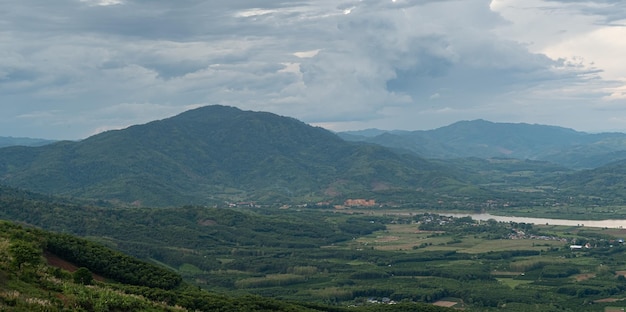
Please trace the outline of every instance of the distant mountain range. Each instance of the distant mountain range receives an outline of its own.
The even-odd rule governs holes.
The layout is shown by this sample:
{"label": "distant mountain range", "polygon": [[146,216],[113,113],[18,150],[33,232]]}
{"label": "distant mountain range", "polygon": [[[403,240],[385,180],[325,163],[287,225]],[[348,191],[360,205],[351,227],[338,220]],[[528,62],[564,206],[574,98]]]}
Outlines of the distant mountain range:
{"label": "distant mountain range", "polygon": [[422,157],[442,159],[475,157],[484,158],[501,157],[548,161],[571,168],[595,168],[611,162],[626,158],[626,133],[609,133],[591,134],[560,127],[519,123],[496,123],[483,120],[457,122],[448,126],[432,130],[420,131],[386,131],[375,129],[339,133],[339,136],[349,141],[356,141],[373,143],[392,148],[410,151]]}
{"label": "distant mountain range", "polygon": [[[626,136],[620,133],[590,134],[553,126],[495,123],[482,120],[459,122],[446,127],[427,131],[384,131],[374,129],[336,134],[321,128],[313,127],[295,119],[264,112],[243,111],[233,107],[214,105],[191,110],[170,118],[99,134],[80,141],[62,141],[40,146],[13,146],[0,148],[0,184],[47,194],[102,200],[142,206],[176,206],[188,204],[212,205],[227,202],[293,203],[331,201],[342,203],[346,198],[375,198],[386,202],[431,205],[441,198],[467,206],[470,200],[476,205],[494,198],[505,198],[523,187],[548,186],[564,196],[583,193],[593,196],[605,196],[607,189],[616,203],[622,199],[622,189],[626,189]],[[542,194],[532,195],[539,201]]]}
{"label": "distant mountain range", "polygon": [[25,138],[19,137],[21,138],[11,137],[0,137],[0,148],[10,146],[41,146],[49,144],[56,141],[50,140],[31,138]]}
{"label": "distant mountain range", "polygon": [[347,142],[325,129],[310,126],[295,119],[264,112],[243,111],[236,108],[216,105],[195,109],[171,118],[99,134],[78,142],[65,141],[38,147],[13,146],[0,149],[0,183],[47,194],[103,199],[145,205],[205,204],[228,201],[260,200],[278,202],[297,198],[311,201],[340,196],[398,189],[408,190],[437,188],[460,184],[452,170],[414,155],[397,153],[382,146]]}

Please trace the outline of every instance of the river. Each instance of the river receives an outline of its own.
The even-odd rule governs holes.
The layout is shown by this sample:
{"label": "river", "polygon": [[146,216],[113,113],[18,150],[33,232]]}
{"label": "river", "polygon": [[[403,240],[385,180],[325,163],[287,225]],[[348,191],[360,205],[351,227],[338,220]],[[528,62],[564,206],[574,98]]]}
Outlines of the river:
{"label": "river", "polygon": [[562,219],[540,218],[521,217],[509,216],[500,216],[492,215],[487,213],[475,214],[452,213],[436,212],[437,214],[455,217],[466,217],[468,216],[475,220],[481,220],[485,221],[491,219],[501,222],[511,222],[522,223],[541,224],[575,226],[596,227],[605,228],[626,228],[626,220],[608,219],[610,220],[572,220]]}

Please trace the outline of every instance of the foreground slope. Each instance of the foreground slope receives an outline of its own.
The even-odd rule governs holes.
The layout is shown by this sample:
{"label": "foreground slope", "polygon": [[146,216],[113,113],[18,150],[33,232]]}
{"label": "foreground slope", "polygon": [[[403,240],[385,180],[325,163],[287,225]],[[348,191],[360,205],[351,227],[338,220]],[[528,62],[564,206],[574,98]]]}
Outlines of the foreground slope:
{"label": "foreground slope", "polygon": [[417,157],[399,154],[378,146],[347,143],[329,131],[307,125],[297,120],[268,113],[244,111],[232,107],[208,106],[189,111],[171,118],[96,135],[79,142],[63,142],[41,147],[11,147],[0,149],[0,181],[6,184],[40,192],[138,203],[145,205],[205,204],[217,201],[246,199],[284,201],[297,197],[311,196],[315,199],[376,190],[430,188],[456,181],[449,170]]}
{"label": "foreground slope", "polygon": [[[45,231],[0,220],[0,311],[231,311],[381,311],[377,306],[354,308],[331,307],[312,303],[288,302],[248,295],[231,296],[212,293],[187,285],[178,274],[160,266],[139,260],[91,241],[70,235]],[[410,303],[401,305],[384,307],[386,311],[450,311],[436,306]],[[23,208],[32,212],[35,207],[31,206],[30,198],[32,194],[15,190],[4,198],[22,196],[21,201],[26,204]],[[47,207],[40,197],[35,205],[39,208]]]}
{"label": "foreground slope", "polygon": [[[113,251],[96,243],[65,234],[57,234],[0,223],[0,310],[25,311],[93,310],[98,311],[161,311],[166,309],[203,311],[440,311],[424,303],[457,305],[471,311],[604,311],[604,307],[623,304],[606,300],[621,300],[626,290],[624,279],[624,246],[614,242],[625,233],[619,229],[597,229],[582,227],[537,226],[521,223],[477,222],[466,217],[457,219],[429,214],[374,215],[367,209],[364,214],[343,214],[310,209],[217,209],[204,207],[115,209],[60,205],[28,192],[7,189],[0,193],[0,213],[10,214],[15,219],[80,233],[107,245],[139,252],[152,263],[164,263],[184,276],[191,283],[226,295],[218,295],[187,286],[172,272]],[[83,287],[76,275],[45,266],[41,254],[58,266],[72,270],[81,267],[98,274],[95,286]],[[574,240],[595,247],[572,252],[565,242]],[[406,304],[384,305],[385,298]],[[359,308],[343,308],[355,304]]]}

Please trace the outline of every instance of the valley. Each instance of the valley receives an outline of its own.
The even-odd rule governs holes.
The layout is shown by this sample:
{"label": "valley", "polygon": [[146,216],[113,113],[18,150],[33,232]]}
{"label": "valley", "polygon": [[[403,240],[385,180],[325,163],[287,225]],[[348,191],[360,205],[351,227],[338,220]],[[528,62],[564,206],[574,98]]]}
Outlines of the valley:
{"label": "valley", "polygon": [[[434,148],[428,159],[408,147],[378,145],[361,138],[359,142],[347,142],[337,134],[271,113],[245,111],[220,105],[199,108],[167,119],[102,133],[77,142],[63,141],[35,147],[19,146],[0,148],[0,219],[8,220],[33,231],[48,231],[55,234],[40,234],[37,256],[52,254],[64,268],[85,268],[99,275],[99,287],[112,287],[126,294],[148,293],[180,298],[180,309],[206,310],[222,299],[232,310],[349,311],[444,311],[449,308],[470,311],[602,311],[621,307],[626,295],[626,229],[626,177],[620,135],[591,135],[554,127],[466,122],[427,134],[419,132],[421,148]],[[0,276],[11,288],[0,288],[0,308],[19,304],[24,312],[33,307],[24,296],[11,296],[14,287],[29,288],[32,296],[47,292],[46,275],[16,275],[7,268]],[[4,253],[0,261],[8,266],[15,257],[9,250],[22,231],[5,224]],[[470,144],[473,154],[454,154],[445,140]],[[176,309],[178,304],[159,306],[145,301],[132,303],[153,309]],[[591,158],[574,159],[595,147],[595,166],[589,166]],[[493,141],[474,142],[460,134],[469,133]],[[84,254],[101,254],[108,260],[98,262]],[[146,269],[143,280],[128,271],[138,271]],[[552,139],[570,143],[549,147]],[[510,157],[490,153],[505,149]],[[517,134],[509,142],[501,133]],[[70,308],[60,300],[57,311]],[[567,154],[567,160],[551,157],[556,154]],[[92,251],[76,252],[78,244]],[[397,144],[406,139],[386,137]]]}
{"label": "valley", "polygon": [[[524,311],[539,306],[542,310],[601,311],[606,307],[614,307],[626,288],[620,274],[626,270],[625,247],[618,241],[626,236],[626,229],[567,226],[474,220],[468,217],[456,218],[413,210],[379,210],[369,207],[348,209],[235,207],[116,208],[87,206],[37,199],[35,195],[16,191],[9,197],[6,189],[2,197],[3,217],[59,231],[74,233],[173,270],[188,282],[212,293],[237,297],[251,294],[288,302],[304,302],[329,308],[347,306],[374,307],[394,302],[447,305],[472,311]],[[589,246],[573,251],[571,245]]]}

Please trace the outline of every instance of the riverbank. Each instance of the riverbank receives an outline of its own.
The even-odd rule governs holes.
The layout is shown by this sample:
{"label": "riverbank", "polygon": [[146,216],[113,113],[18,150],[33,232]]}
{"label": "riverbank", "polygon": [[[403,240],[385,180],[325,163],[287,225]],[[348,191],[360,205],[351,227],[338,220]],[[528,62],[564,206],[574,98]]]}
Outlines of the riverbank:
{"label": "riverbank", "polygon": [[555,225],[570,226],[591,227],[619,229],[626,228],[626,215],[623,219],[619,218],[608,218],[611,214],[602,214],[607,219],[597,219],[598,215],[588,214],[589,219],[581,219],[565,218],[573,216],[570,214],[563,214],[564,218],[549,218],[538,216],[537,217],[529,216],[527,212],[519,215],[506,215],[495,212],[490,212],[474,213],[456,210],[422,210],[400,209],[396,210],[392,209],[378,209],[368,208],[366,209],[356,209],[344,210],[344,212],[353,213],[361,213],[375,215],[388,215],[409,216],[419,214],[429,213],[457,217],[471,217],[472,219],[485,221],[491,219],[501,222],[527,223],[539,225]]}
{"label": "riverbank", "polygon": [[587,227],[610,228],[617,228],[619,229],[626,228],[626,220],[622,219],[592,220],[571,220],[565,219],[543,218],[520,217],[514,216],[503,216],[486,213],[475,214],[463,213],[452,213],[438,212],[438,214],[455,217],[470,217],[475,220],[479,220],[484,221],[492,219],[501,222],[505,222],[526,223],[540,225],[551,225],[574,226]]}

